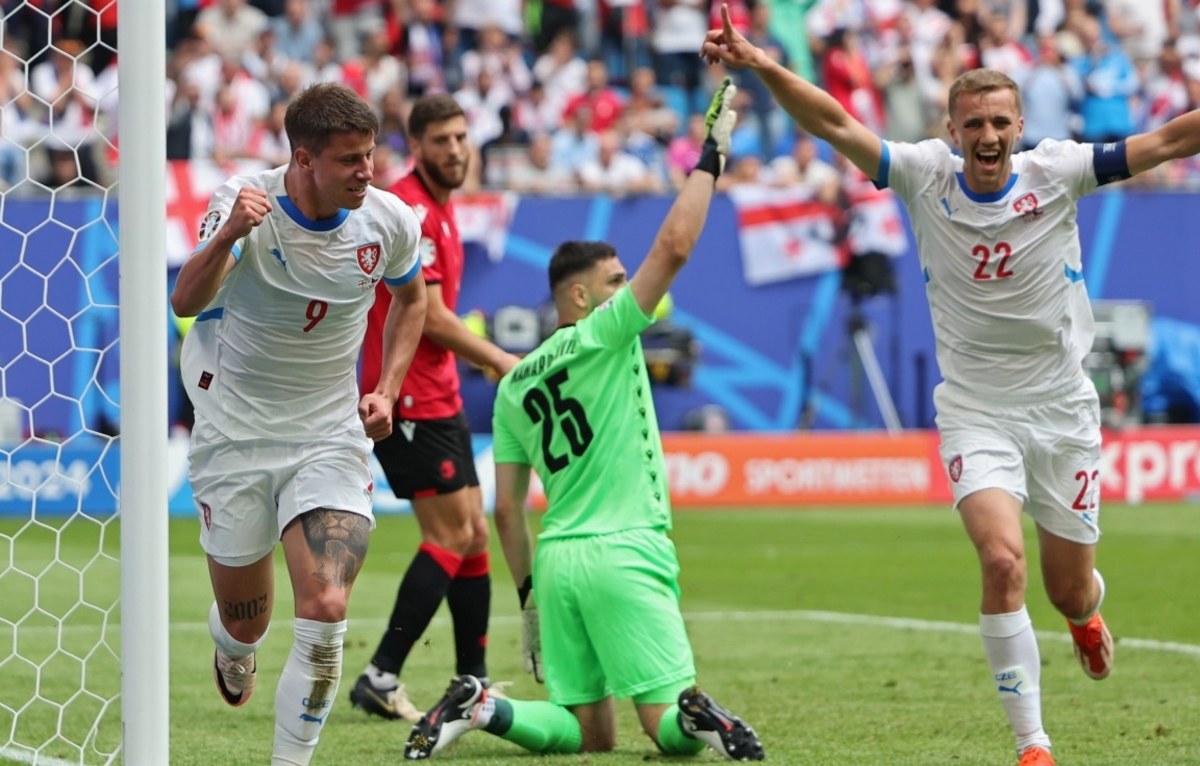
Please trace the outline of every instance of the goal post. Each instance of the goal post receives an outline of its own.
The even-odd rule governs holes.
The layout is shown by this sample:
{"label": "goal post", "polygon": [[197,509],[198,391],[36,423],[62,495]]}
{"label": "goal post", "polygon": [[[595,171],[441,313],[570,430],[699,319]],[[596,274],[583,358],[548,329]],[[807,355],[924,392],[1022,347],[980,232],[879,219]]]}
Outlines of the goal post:
{"label": "goal post", "polygon": [[165,4],[159,0],[117,0],[120,23],[118,78],[120,84],[118,177],[120,234],[120,288],[119,297],[121,409],[120,510],[121,590],[122,749],[124,766],[164,766],[169,763],[169,694],[167,418],[166,243],[165,210],[166,147],[165,100]]}
{"label": "goal post", "polygon": [[[166,14],[163,0],[14,0],[0,8],[0,766],[166,766],[169,762],[168,466],[168,327],[165,200]],[[114,14],[121,21],[118,57]]]}

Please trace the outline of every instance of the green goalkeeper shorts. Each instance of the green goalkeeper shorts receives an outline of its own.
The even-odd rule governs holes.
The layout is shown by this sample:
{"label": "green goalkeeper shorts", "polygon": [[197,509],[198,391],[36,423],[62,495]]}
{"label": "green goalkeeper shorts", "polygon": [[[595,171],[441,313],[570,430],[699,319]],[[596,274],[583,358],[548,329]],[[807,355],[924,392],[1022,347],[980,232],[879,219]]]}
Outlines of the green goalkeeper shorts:
{"label": "green goalkeeper shorts", "polygon": [[643,703],[671,703],[677,693],[695,679],[694,659],[679,606],[678,565],[674,544],[663,530],[637,529],[610,534],[575,538],[559,538],[538,542],[534,565],[534,591],[539,613],[545,683],[550,700],[561,705],[589,704],[613,695]]}

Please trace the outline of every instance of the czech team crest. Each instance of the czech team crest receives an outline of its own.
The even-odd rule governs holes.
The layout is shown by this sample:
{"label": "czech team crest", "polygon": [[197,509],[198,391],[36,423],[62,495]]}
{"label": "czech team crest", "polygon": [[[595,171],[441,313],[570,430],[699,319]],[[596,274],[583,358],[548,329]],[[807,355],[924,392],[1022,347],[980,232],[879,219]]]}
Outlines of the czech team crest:
{"label": "czech team crest", "polygon": [[962,471],[962,456],[960,454],[953,457],[948,466],[948,474],[953,483],[957,483],[961,477]]}
{"label": "czech team crest", "polygon": [[357,260],[363,272],[369,275],[374,271],[379,262],[381,254],[381,246],[378,242],[357,248],[356,254]]}

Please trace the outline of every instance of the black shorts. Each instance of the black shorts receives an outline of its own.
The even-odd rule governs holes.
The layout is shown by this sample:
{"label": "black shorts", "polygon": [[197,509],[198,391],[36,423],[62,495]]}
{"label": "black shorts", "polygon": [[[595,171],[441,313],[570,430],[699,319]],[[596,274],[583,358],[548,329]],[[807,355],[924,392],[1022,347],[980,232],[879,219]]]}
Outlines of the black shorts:
{"label": "black shorts", "polygon": [[479,486],[475,465],[470,431],[465,413],[460,412],[455,416],[443,419],[395,421],[391,436],[374,444],[374,451],[396,497],[404,499],[412,499],[450,493],[466,487]]}

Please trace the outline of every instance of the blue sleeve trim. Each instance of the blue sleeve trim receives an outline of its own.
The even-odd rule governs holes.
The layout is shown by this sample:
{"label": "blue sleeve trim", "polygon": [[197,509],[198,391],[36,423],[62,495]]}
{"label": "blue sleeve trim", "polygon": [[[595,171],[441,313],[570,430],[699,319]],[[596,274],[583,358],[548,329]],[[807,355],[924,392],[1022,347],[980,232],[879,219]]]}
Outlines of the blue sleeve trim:
{"label": "blue sleeve trim", "polygon": [[880,162],[876,178],[872,180],[877,189],[885,189],[889,187],[888,178],[890,170],[890,149],[887,142],[881,139],[881,155]]}
{"label": "blue sleeve trim", "polygon": [[1093,169],[1099,185],[1103,185],[1127,179],[1132,176],[1128,166],[1125,140],[1101,144],[1093,144]]}
{"label": "blue sleeve trim", "polygon": [[215,308],[200,312],[195,318],[195,322],[202,322],[210,320],[214,320],[223,318],[224,308],[222,307]]}
{"label": "blue sleeve trim", "polygon": [[384,282],[388,285],[393,286],[398,286],[406,284],[416,277],[421,271],[421,264],[419,258],[410,271],[401,277],[397,278],[384,278]]}

